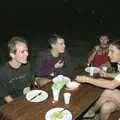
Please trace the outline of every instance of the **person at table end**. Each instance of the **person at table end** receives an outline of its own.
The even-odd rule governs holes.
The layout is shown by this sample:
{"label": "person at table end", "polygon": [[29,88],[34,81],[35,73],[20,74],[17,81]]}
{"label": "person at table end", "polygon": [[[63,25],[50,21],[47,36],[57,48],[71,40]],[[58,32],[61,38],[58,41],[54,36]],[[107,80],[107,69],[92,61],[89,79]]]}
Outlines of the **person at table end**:
{"label": "person at table end", "polygon": [[[67,76],[69,76],[72,70],[71,58],[67,51],[65,49],[65,40],[60,36],[56,34],[53,34],[49,40],[48,40],[51,47],[51,49],[48,49],[40,52],[37,58],[36,67],[36,77],[39,82],[40,86],[44,85],[51,81],[52,78],[56,76],[61,74]],[[46,79],[47,78],[49,79]]]}
{"label": "person at table end", "polygon": [[101,66],[101,65],[106,63],[109,62],[108,51],[109,43],[109,39],[107,34],[101,34],[99,38],[99,45],[94,46],[94,48],[89,52],[88,57],[88,65],[89,65],[97,67]]}
{"label": "person at table end", "polygon": [[[116,110],[120,110],[120,89],[119,91],[120,83],[120,73],[115,75],[113,79],[114,80],[110,80],[102,78],[106,76],[106,75],[105,73],[103,77],[103,72],[102,74],[100,73],[101,78],[98,78],[98,79],[85,76],[77,76],[76,79],[78,82],[83,83],[87,83],[103,88],[105,88],[104,92],[102,94],[96,104],[93,108],[92,111],[95,112],[99,110],[100,110],[101,116],[101,120],[109,120],[109,116],[112,115],[110,114]],[[109,51],[108,55],[112,63],[113,62],[120,63],[120,40],[118,40],[113,42],[112,42],[109,47]]]}
{"label": "person at table end", "polygon": [[30,90],[31,81],[30,66],[28,62],[27,63],[28,51],[27,42],[22,38],[18,36],[14,36],[16,37],[12,37],[8,43],[9,53],[9,55],[11,59],[2,66],[0,70],[0,94],[1,104],[4,104],[5,102],[9,103],[12,102],[15,98],[24,94],[28,91]]}

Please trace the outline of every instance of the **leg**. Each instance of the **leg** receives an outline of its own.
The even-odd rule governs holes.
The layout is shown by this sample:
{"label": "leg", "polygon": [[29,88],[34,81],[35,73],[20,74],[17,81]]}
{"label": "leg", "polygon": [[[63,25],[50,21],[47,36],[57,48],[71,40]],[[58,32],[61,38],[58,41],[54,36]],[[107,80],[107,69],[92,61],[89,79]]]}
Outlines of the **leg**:
{"label": "leg", "polygon": [[101,120],[108,120],[109,117],[112,112],[116,110],[117,107],[115,103],[110,101],[106,102],[101,106],[100,114],[101,112]]}
{"label": "leg", "polygon": [[[98,108],[100,108],[100,106],[103,106],[101,105],[108,101],[114,101],[118,103],[119,104],[120,104],[120,91],[116,89],[114,90],[105,90],[100,97],[96,104],[97,104]],[[120,106],[119,106],[119,107],[120,107]]]}
{"label": "leg", "polygon": [[100,108],[102,104],[109,100],[108,98],[110,97],[107,97],[111,95],[108,95],[112,93],[111,92],[110,90],[105,90],[102,94],[99,99],[95,104],[94,106],[90,108],[86,114],[85,113],[84,118],[92,118],[96,115],[95,114]]}
{"label": "leg", "polygon": [[99,99],[97,103],[98,106],[101,107],[101,120],[107,120],[112,112],[120,108],[120,91],[116,89],[114,90],[105,90]]}
{"label": "leg", "polygon": [[98,100],[92,108],[92,111],[96,112],[100,109],[101,105],[110,99],[111,98],[109,98],[111,94],[111,90],[105,90],[102,94]]}

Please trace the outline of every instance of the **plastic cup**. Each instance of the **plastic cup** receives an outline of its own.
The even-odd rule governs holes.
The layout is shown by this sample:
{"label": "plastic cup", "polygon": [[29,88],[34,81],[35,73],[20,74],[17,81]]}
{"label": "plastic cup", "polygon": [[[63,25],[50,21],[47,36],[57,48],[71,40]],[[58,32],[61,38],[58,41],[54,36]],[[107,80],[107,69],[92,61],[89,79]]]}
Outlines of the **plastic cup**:
{"label": "plastic cup", "polygon": [[60,89],[54,88],[52,88],[53,98],[53,99],[56,103],[59,99]]}
{"label": "plastic cup", "polygon": [[93,76],[94,74],[94,68],[91,67],[90,70],[90,76]]}
{"label": "plastic cup", "polygon": [[64,94],[64,102],[65,104],[69,104],[70,103],[71,93],[67,93],[69,92],[65,93]]}
{"label": "plastic cup", "polygon": [[107,72],[107,67],[105,66],[103,66],[102,69],[104,72]]}

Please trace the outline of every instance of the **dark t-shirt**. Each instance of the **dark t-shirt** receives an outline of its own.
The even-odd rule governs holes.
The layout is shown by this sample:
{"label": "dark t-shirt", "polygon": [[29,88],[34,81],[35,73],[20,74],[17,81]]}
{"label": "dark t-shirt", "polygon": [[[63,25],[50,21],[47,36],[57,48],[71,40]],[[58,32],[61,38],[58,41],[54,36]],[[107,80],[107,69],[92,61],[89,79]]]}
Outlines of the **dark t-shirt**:
{"label": "dark t-shirt", "polygon": [[[59,56],[57,57],[53,57],[53,56],[50,51],[51,50],[47,50],[40,52],[37,59],[36,66],[36,76],[41,77],[50,77],[50,75],[53,71],[54,73],[54,77],[60,74],[64,75],[69,76],[72,70],[73,69],[70,55],[69,56],[68,52],[64,51],[66,52],[59,54]],[[64,62],[64,66],[61,68],[59,68],[55,69],[54,66],[59,60],[65,61]]]}
{"label": "dark t-shirt", "polygon": [[30,67],[29,63],[24,65],[21,65],[20,68],[16,69],[12,68],[9,64],[10,63],[6,63],[2,68],[1,66],[0,73],[0,96],[3,101],[3,99],[4,97],[9,95],[13,97],[14,98],[15,98],[22,95],[23,93],[23,89],[26,87],[30,87],[31,83],[31,80]]}

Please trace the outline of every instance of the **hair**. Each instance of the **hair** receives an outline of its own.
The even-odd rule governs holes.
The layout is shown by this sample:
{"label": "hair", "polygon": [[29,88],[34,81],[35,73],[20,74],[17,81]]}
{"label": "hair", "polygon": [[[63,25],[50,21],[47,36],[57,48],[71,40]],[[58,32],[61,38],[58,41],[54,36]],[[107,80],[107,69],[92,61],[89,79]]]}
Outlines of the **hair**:
{"label": "hair", "polygon": [[22,38],[18,36],[13,36],[15,37],[12,37],[8,43],[9,52],[12,53],[16,53],[16,44],[20,42],[23,43],[25,43],[27,45],[26,39],[25,41],[23,38]]}
{"label": "hair", "polygon": [[115,46],[116,48],[120,50],[120,39],[119,39],[117,40],[116,40],[112,42],[111,41],[111,45]]}
{"label": "hair", "polygon": [[108,36],[108,34],[103,32],[102,34],[101,32],[99,36]]}
{"label": "hair", "polygon": [[53,44],[55,44],[56,43],[58,38],[61,39],[62,39],[62,37],[56,34],[52,34],[52,35],[48,41],[50,45]]}

